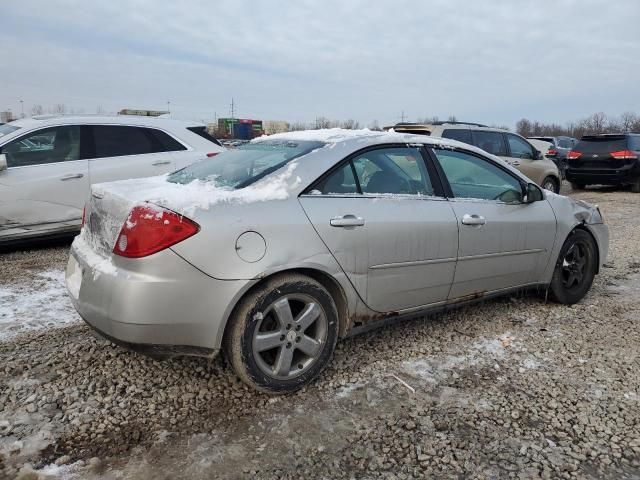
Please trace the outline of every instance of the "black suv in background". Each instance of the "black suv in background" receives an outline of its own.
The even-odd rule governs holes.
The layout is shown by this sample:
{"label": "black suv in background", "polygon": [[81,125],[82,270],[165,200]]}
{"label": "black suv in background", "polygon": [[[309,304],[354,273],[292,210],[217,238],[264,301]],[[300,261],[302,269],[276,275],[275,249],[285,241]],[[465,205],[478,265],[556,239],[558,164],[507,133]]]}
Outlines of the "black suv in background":
{"label": "black suv in background", "polygon": [[630,185],[633,192],[640,193],[640,134],[626,133],[628,134],[604,134],[583,136],[577,144],[567,155],[567,163],[566,178],[571,184],[573,189],[581,189],[590,184],[613,185]]}
{"label": "black suv in background", "polygon": [[578,142],[578,140],[572,137],[564,136],[532,136],[527,139],[534,139],[548,142],[552,144],[552,146],[546,154],[546,156],[554,161],[562,175],[564,179],[567,165],[566,160],[568,154],[571,150]]}

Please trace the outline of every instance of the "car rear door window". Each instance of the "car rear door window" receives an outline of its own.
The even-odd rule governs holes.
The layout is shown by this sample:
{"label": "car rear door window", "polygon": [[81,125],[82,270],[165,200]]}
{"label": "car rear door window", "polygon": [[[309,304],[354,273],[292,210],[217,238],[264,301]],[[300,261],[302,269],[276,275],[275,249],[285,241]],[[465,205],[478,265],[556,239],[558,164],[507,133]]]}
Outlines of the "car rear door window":
{"label": "car rear door window", "polygon": [[507,156],[507,151],[502,132],[498,132],[478,130],[474,130],[472,133],[473,141],[473,145],[474,145],[489,153],[499,156]]}
{"label": "car rear door window", "polygon": [[455,140],[463,142],[463,143],[472,144],[471,130],[467,129],[445,129],[442,133],[442,138],[446,138]]}
{"label": "car rear door window", "polygon": [[359,193],[366,195],[434,195],[434,190],[419,148],[393,147],[370,150],[357,156],[340,167],[313,188],[310,193],[334,194]]}
{"label": "car rear door window", "polygon": [[80,141],[80,127],[74,125],[45,128],[14,140],[2,147],[1,152],[6,155],[8,167],[18,167],[79,160],[81,160]]}
{"label": "car rear door window", "polygon": [[629,149],[632,150],[636,151],[640,151],[640,136],[636,135],[630,135],[629,138]]}
{"label": "car rear door window", "polygon": [[132,126],[108,125],[96,125],[92,126],[95,149],[95,158],[113,157],[154,153],[165,151],[160,141],[155,136],[150,134],[145,128]]}
{"label": "car rear door window", "polygon": [[487,160],[465,152],[454,150],[434,149],[435,154],[450,185],[455,197],[464,198],[501,201],[507,203],[521,203],[523,194],[521,184],[519,180]]}
{"label": "car rear door window", "polygon": [[521,138],[515,135],[511,134],[506,134],[507,139],[511,153],[511,157],[520,158],[533,159],[534,157],[532,148],[530,144]]}
{"label": "car rear door window", "polygon": [[162,146],[163,151],[168,152],[178,151],[182,151],[187,149],[184,145],[166,133],[162,131],[155,129],[150,128],[144,130],[155,138]]}

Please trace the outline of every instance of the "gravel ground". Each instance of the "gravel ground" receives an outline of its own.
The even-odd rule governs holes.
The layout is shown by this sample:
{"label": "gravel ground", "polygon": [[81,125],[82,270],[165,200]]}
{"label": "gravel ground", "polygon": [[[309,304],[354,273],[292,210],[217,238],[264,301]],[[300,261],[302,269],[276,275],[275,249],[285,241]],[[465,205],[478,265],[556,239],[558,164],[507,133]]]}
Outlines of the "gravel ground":
{"label": "gravel ground", "polygon": [[[159,362],[122,350],[96,337],[79,321],[66,325],[15,332],[0,343],[0,478],[155,478],[329,478],[640,478],[640,318],[640,195],[601,189],[571,195],[600,205],[611,230],[611,255],[588,296],[572,308],[545,302],[541,295],[515,296],[487,302],[433,318],[403,323],[340,342],[332,363],[317,382],[292,396],[271,397],[248,390],[231,373],[224,360],[182,359]],[[44,277],[65,267],[68,245],[0,255],[0,288],[32,294]],[[49,307],[43,305],[35,311],[14,313],[39,319]]]}

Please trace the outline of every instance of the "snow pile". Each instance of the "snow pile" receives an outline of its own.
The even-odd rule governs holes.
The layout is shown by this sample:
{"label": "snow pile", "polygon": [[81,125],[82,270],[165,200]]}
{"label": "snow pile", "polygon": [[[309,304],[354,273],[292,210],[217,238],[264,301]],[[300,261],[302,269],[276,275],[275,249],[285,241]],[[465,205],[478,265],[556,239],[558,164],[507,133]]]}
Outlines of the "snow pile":
{"label": "snow pile", "polygon": [[186,184],[168,182],[166,175],[141,179],[135,179],[93,185],[93,193],[99,196],[114,195],[126,200],[130,206],[146,202],[164,206],[187,216],[193,216],[196,210],[207,210],[218,203],[249,203],[274,200],[283,200],[289,197],[289,192],[299,186],[301,179],[293,174],[299,163],[295,161],[287,165],[282,172],[268,176],[251,185],[241,189],[217,186],[213,183],[200,180],[195,180]]}
{"label": "snow pile", "polygon": [[38,278],[30,286],[20,285],[7,285],[0,287],[0,341],[27,330],[57,326],[81,320],[72,305],[65,286],[64,271],[60,270],[48,270],[38,274]]}
{"label": "snow pile", "polygon": [[[379,138],[385,141],[395,142],[405,142],[416,135],[397,133],[392,130],[384,132],[365,129],[354,130],[337,128],[331,128],[329,129],[323,129],[287,132],[267,136],[266,134],[252,141],[257,142],[264,140],[280,140],[303,141],[318,141],[328,143],[336,143],[354,139],[362,139]],[[425,136],[420,136],[423,141]]]}

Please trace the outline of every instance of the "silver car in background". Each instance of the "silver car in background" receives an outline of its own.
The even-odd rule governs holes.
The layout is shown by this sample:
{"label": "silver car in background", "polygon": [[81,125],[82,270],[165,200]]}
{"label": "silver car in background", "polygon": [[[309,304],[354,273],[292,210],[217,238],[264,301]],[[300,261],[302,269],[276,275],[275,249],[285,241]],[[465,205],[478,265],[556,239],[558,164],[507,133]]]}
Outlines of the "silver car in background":
{"label": "silver car in background", "polygon": [[337,339],[403,318],[441,311],[474,301],[528,288],[546,288],[553,299],[566,304],[578,302],[588,291],[608,252],[608,231],[598,208],[541,189],[504,161],[477,148],[451,140],[404,134],[332,130],[280,134],[263,138],[163,177],[93,186],[82,233],[73,243],[67,270],[67,285],[76,308],[90,326],[117,344],[152,355],[213,355],[223,349],[241,380],[262,391],[283,392],[296,390],[318,375],[332,355]]}

